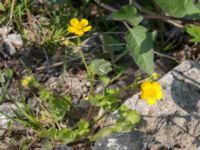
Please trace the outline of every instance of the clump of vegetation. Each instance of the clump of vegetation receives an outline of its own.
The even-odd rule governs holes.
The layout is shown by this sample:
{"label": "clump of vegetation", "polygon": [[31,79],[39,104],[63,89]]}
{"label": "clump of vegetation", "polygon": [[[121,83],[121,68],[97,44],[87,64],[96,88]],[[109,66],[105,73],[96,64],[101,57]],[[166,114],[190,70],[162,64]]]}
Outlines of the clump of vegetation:
{"label": "clump of vegetation", "polygon": [[[89,96],[81,100],[86,102],[89,106],[89,109],[82,110],[74,103],[71,91],[64,94],[50,90],[44,83],[38,80],[34,72],[42,69],[30,67],[19,56],[15,56],[21,63],[25,69],[25,74],[17,74],[11,69],[6,68],[0,72],[1,89],[1,95],[0,100],[2,104],[6,100],[11,102],[16,106],[12,110],[14,117],[0,111],[1,113],[12,121],[13,125],[9,121],[9,126],[10,134],[14,133],[16,122],[23,126],[25,131],[30,130],[35,143],[41,143],[40,147],[47,149],[52,149],[57,146],[67,144],[71,146],[82,143],[91,144],[97,140],[104,137],[117,132],[128,131],[136,129],[142,117],[136,111],[125,106],[120,96],[126,91],[133,91],[141,88],[141,99],[146,100],[148,105],[153,105],[164,97],[161,86],[157,81],[159,76],[155,71],[155,59],[154,54],[169,58],[165,53],[181,45],[179,41],[175,41],[165,42],[165,33],[168,26],[187,32],[192,37],[191,42],[199,42],[200,36],[199,20],[200,10],[192,0],[175,0],[171,1],[161,0],[155,0],[142,2],[137,0],[127,2],[123,1],[119,3],[120,7],[110,5],[115,1],[109,1],[104,3],[96,0],[92,1],[48,1],[6,0],[0,3],[0,21],[3,26],[12,26],[13,31],[21,34],[25,43],[24,47],[30,47],[30,50],[41,51],[44,56],[36,61],[48,63],[42,67],[49,74],[48,69],[59,65],[62,69],[63,80],[61,82],[65,91],[64,82],[66,73],[69,66],[69,60],[75,59],[81,63],[81,68],[85,71],[89,87]],[[145,80],[140,76],[126,86],[118,89],[110,88],[110,85],[120,78],[128,67],[130,67],[129,62],[123,62],[122,59],[127,56],[131,58],[140,70],[146,75]],[[92,56],[87,52],[84,51],[84,42],[94,34],[102,32],[103,45],[104,51]],[[9,88],[11,87],[13,82],[17,83],[19,98],[16,99],[10,92]],[[59,50],[62,61],[52,65],[49,58],[55,55]],[[19,145],[23,149],[28,149],[34,145],[31,141],[25,140],[21,140]],[[112,122],[107,121],[113,112],[118,112],[118,117]],[[96,92],[96,81],[103,86],[100,92]],[[117,37],[118,33],[122,33],[121,38]],[[26,96],[27,92],[35,96]],[[29,101],[35,101],[34,105],[30,104]],[[159,52],[154,49],[159,46]],[[21,81],[15,81],[17,76]]]}

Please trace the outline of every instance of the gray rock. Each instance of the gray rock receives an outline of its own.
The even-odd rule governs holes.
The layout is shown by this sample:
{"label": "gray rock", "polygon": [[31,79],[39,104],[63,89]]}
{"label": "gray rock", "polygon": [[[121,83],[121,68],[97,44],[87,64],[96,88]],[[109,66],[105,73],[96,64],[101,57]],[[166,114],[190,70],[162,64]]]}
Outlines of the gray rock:
{"label": "gray rock", "polygon": [[8,54],[10,55],[14,55],[17,51],[17,49],[20,49],[23,45],[23,41],[21,35],[22,34],[15,34],[17,33],[8,34],[11,32],[12,28],[10,27],[1,27],[0,30],[0,36],[2,40],[3,44],[3,47]]}
{"label": "gray rock", "polygon": [[53,149],[57,150],[73,150],[71,148],[66,145],[62,146],[60,146]]}
{"label": "gray rock", "polygon": [[164,97],[162,101],[158,101],[156,105],[149,106],[145,100],[140,100],[140,94],[135,95],[126,101],[125,103],[129,108],[136,109],[143,117],[139,130],[146,133],[150,133],[154,136],[156,140],[175,149],[177,146],[182,150],[197,149],[200,145],[200,98],[200,64],[196,62],[190,61],[186,61],[181,64],[168,73],[159,81],[163,89],[163,93]]}
{"label": "gray rock", "polygon": [[5,43],[5,49],[9,55],[14,55],[16,53],[16,49],[18,49],[22,47],[23,45],[23,43],[22,38],[20,34],[18,34],[12,33],[14,34],[5,35],[4,34],[3,39]]}
{"label": "gray rock", "polygon": [[[114,150],[118,149],[122,150],[126,149],[135,150],[144,148],[144,141],[150,137],[147,135],[150,135],[154,138],[156,142],[161,143],[161,146],[151,142],[152,140],[147,140],[146,143],[150,142],[149,150],[179,149],[184,150],[194,150],[200,147],[200,64],[196,62],[190,61],[186,61],[181,64],[168,73],[161,79],[159,81],[162,87],[164,97],[162,101],[157,101],[157,104],[151,106],[147,104],[147,101],[140,99],[140,93],[137,94],[130,98],[126,100],[124,104],[129,108],[137,110],[137,112],[141,114],[142,120],[137,129],[139,132],[121,133],[104,138],[96,142],[94,150]],[[114,112],[109,119],[109,122],[114,122],[118,116],[116,111]]]}
{"label": "gray rock", "polygon": [[1,27],[0,30],[0,34],[1,36],[6,35],[12,30],[12,28],[7,26],[3,26],[5,27]]}
{"label": "gray rock", "polygon": [[20,48],[23,46],[23,41],[21,35],[22,34],[18,34],[12,33],[14,34],[10,34],[7,36],[7,40],[11,42],[12,44],[13,45],[17,48],[19,49]]}
{"label": "gray rock", "polygon": [[[0,124],[0,128],[1,126],[0,133],[0,137],[4,134],[5,130],[3,129],[7,129],[7,125],[10,120],[10,119],[7,118],[7,117],[0,113],[0,121],[1,119]],[[1,111],[6,114],[9,115],[13,115],[13,113],[11,114],[10,106],[13,104],[10,103],[2,103],[4,104],[0,105],[0,111]]]}
{"label": "gray rock", "polygon": [[[11,117],[14,117],[15,115],[12,110],[12,109],[17,110],[16,106],[13,104],[9,102],[5,102],[7,103],[4,103],[0,105],[0,111],[7,115]],[[8,122],[9,122],[12,120],[6,117],[6,116],[1,113],[0,114],[0,129],[1,127],[0,132],[0,137],[3,136],[4,132],[5,134],[6,129],[8,129]],[[21,107],[23,106],[21,104],[17,104]]]}
{"label": "gray rock", "polygon": [[15,48],[11,43],[12,42],[6,41],[7,42],[3,44],[5,45],[3,45],[6,52],[10,55],[14,55],[16,53],[16,49]]}
{"label": "gray rock", "polygon": [[150,144],[155,143],[155,141],[153,137],[149,135],[145,134],[141,132],[135,131],[132,132],[118,133],[102,139],[97,141],[95,144],[94,149],[95,150],[146,150],[149,146]]}

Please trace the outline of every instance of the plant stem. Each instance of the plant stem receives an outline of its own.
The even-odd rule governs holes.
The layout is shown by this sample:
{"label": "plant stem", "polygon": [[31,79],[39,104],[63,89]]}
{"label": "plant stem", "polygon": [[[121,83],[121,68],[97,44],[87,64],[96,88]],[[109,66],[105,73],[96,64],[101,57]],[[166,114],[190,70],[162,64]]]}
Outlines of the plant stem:
{"label": "plant stem", "polygon": [[67,50],[65,50],[64,55],[63,66],[62,79],[61,83],[62,85],[63,90],[64,88],[65,78],[67,65],[66,58],[67,60]]}
{"label": "plant stem", "polygon": [[11,23],[12,21],[13,15],[15,3],[16,0],[12,0],[11,10],[10,13],[10,17],[9,18]]}
{"label": "plant stem", "polygon": [[[93,96],[94,96],[94,75],[91,75],[89,71],[88,66],[85,59],[82,49],[80,48],[79,53],[86,69],[88,78],[89,78],[90,84],[90,95]],[[91,105],[90,109],[89,110],[88,114],[86,118],[87,120],[91,120],[92,115],[95,110],[95,107]],[[78,37],[77,40],[77,45],[79,48],[81,46],[80,37]]]}
{"label": "plant stem", "polygon": [[[80,48],[79,51],[80,56],[83,62],[87,72],[87,75],[89,71],[88,68],[84,55],[82,49]],[[81,46],[80,37],[78,37],[77,40],[77,46],[79,47]]]}
{"label": "plant stem", "polygon": [[[94,75],[93,74],[91,75],[88,68],[84,55],[82,49],[80,49],[79,52],[81,57],[86,69],[88,77],[90,81],[90,95],[93,96],[94,96]],[[88,114],[86,118],[87,120],[91,120],[93,114],[95,110],[95,106],[91,105],[90,109],[89,110]],[[78,38],[78,46],[80,46],[80,38]]]}

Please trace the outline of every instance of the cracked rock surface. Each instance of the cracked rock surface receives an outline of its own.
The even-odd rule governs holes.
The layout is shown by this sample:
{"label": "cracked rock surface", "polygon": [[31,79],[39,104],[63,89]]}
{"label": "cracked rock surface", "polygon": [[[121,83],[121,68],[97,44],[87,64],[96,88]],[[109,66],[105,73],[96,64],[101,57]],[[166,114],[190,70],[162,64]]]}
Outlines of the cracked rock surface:
{"label": "cracked rock surface", "polygon": [[[147,137],[150,135],[154,138],[157,143],[160,143],[165,146],[166,149],[181,150],[194,150],[200,148],[200,64],[196,62],[192,61],[186,61],[181,64],[168,73],[162,78],[159,81],[162,87],[164,97],[162,101],[158,101],[156,105],[149,106],[146,101],[140,99],[140,95],[139,93],[128,99],[127,99],[125,103],[129,108],[136,109],[138,113],[140,113],[142,117],[142,120],[137,129]],[[139,137],[141,136],[137,136],[137,140],[130,136],[127,136],[127,133],[119,133],[124,135],[122,143],[116,137],[117,134],[98,141],[96,142],[95,149],[98,150],[100,144],[104,150],[109,149],[109,139],[115,139],[115,147],[121,147],[121,150],[128,149],[124,147],[131,147],[135,150],[141,149],[140,146],[144,149],[144,142],[140,143],[136,142],[145,140]],[[155,149],[155,145],[151,147],[152,143],[148,143],[150,144],[150,149],[158,150],[159,148]],[[134,148],[132,147],[135,143],[137,146]]]}

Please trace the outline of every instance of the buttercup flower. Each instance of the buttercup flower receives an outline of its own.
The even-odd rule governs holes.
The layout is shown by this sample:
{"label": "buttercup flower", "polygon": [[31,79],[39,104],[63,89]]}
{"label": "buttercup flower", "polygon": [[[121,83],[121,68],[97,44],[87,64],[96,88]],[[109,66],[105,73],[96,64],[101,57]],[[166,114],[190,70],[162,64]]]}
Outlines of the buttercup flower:
{"label": "buttercup flower", "polygon": [[25,76],[21,81],[22,86],[26,88],[31,84],[34,82],[34,78],[31,76]]}
{"label": "buttercup flower", "polygon": [[66,40],[62,43],[67,46],[70,44],[70,41],[68,40]]}
{"label": "buttercup flower", "polygon": [[79,21],[77,18],[72,18],[70,21],[70,25],[67,30],[69,31],[67,32],[73,33],[79,36],[82,36],[84,33],[89,31],[90,29],[91,31],[92,26],[88,25],[89,24],[87,19],[84,19],[84,18]]}
{"label": "buttercup flower", "polygon": [[154,81],[155,82],[152,82],[148,80],[144,81],[141,85],[141,99],[146,100],[147,100],[148,104],[150,105],[154,105],[156,102],[156,100],[159,100],[163,98],[162,89],[159,83]]}

